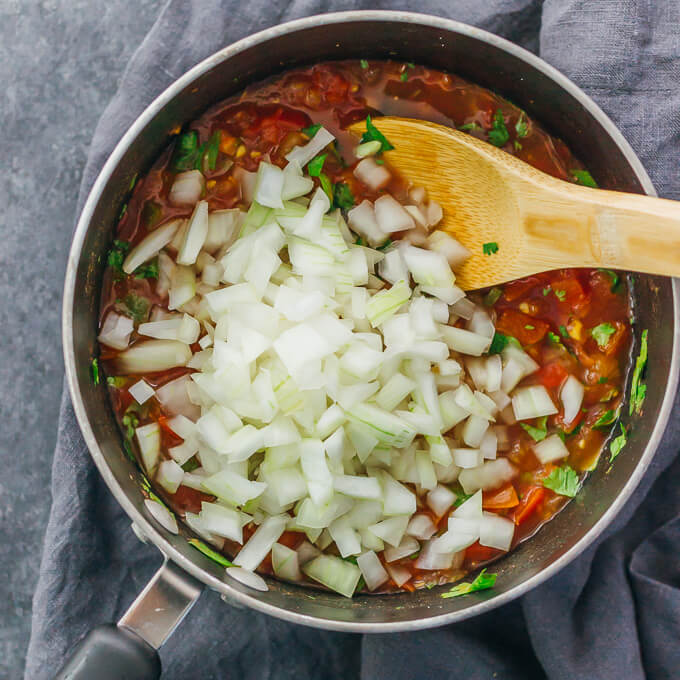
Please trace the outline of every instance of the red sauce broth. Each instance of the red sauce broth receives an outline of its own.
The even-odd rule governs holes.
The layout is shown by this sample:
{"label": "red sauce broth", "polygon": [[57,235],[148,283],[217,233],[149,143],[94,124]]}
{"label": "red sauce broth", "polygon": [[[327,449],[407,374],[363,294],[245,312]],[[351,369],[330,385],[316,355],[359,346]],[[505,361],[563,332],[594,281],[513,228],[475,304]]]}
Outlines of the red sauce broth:
{"label": "red sauce broth", "polygon": [[[235,173],[239,167],[252,172],[264,158],[283,167],[288,150],[308,140],[301,130],[319,122],[337,137],[337,155],[329,153],[323,170],[333,182],[346,182],[357,204],[365,198],[373,200],[386,190],[403,200],[409,185],[396,175],[387,189],[374,193],[354,179],[352,149],[357,143],[344,128],[367,116],[393,115],[424,119],[454,127],[466,126],[469,133],[486,141],[495,116],[501,111],[510,137],[503,149],[554,177],[575,182],[572,170],[584,168],[561,141],[552,137],[514,105],[491,92],[451,74],[396,62],[343,61],[325,63],[289,72],[245,89],[243,93],[211,108],[187,129],[198,131],[200,145],[220,131],[220,149],[215,170],[206,172],[206,197],[210,210],[245,207]],[[633,298],[623,277],[614,290],[612,273],[597,270],[569,269],[545,273],[504,284],[489,308],[498,332],[516,337],[541,368],[519,384],[544,384],[556,405],[563,380],[571,373],[586,386],[582,412],[567,429],[561,411],[547,420],[548,433],[562,431],[570,455],[566,462],[583,477],[595,466],[610,429],[592,427],[601,415],[620,406],[632,341],[629,320]],[[509,448],[497,454],[508,458],[521,473],[499,489],[483,492],[484,508],[512,519],[516,525],[514,545],[530,537],[570,500],[543,486],[542,481],[556,466],[540,464],[532,451],[533,438],[518,424],[508,425]],[[116,238],[136,244],[148,231],[176,217],[188,217],[192,209],[172,206],[167,196],[175,174],[170,167],[173,149],[169,148],[136,184],[116,232]],[[414,575],[402,588],[408,590],[457,580],[466,572],[496,559],[505,553],[476,544],[467,548],[462,564],[448,571],[418,571],[411,556],[393,563],[408,568]],[[134,380],[110,389],[113,407],[120,421],[131,404],[139,423],[157,421],[161,422],[163,456],[170,458],[166,450],[182,441],[163,423],[167,416],[155,399],[138,408],[127,390]],[[106,269],[100,319],[132,291],[167,310],[167,298],[156,295],[153,279],[115,278],[110,268]],[[201,503],[215,498],[182,485],[174,495],[155,487],[155,491],[180,515],[199,512]],[[191,371],[184,368],[143,376],[155,388]],[[589,334],[592,328],[606,321],[616,329],[602,349]],[[116,376],[116,351],[103,347],[101,357],[105,375]],[[279,541],[295,549],[305,538],[304,534],[286,531]],[[445,526],[445,518],[435,517],[419,498],[419,512],[427,512],[438,525]],[[226,541],[223,550],[229,556],[238,551],[239,545]],[[258,570],[272,574],[271,560],[268,556]],[[379,592],[400,590],[391,580]],[[471,295],[477,303],[485,299],[487,290]],[[244,528],[244,542],[255,529],[250,525]],[[517,123],[526,125],[526,134],[519,136]]]}

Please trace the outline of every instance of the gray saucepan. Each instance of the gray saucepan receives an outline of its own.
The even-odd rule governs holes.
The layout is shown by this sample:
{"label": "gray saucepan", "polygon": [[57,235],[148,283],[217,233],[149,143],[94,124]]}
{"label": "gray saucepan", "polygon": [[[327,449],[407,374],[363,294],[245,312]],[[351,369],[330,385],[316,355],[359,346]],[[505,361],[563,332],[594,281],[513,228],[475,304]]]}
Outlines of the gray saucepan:
{"label": "gray saucepan", "polygon": [[454,623],[504,605],[548,579],[575,558],[600,535],[629,498],[653,458],[667,424],[678,380],[679,318],[677,281],[663,277],[635,276],[636,332],[648,327],[651,361],[648,367],[648,393],[643,414],[636,419],[627,446],[611,468],[604,456],[575,500],[536,535],[493,566],[498,575],[496,588],[463,598],[441,599],[439,589],[382,596],[358,596],[352,599],[268,579],[269,592],[254,592],[227,576],[224,570],[187,543],[188,532],[173,536],[157,525],[144,510],[140,473],[126,456],[105,386],[92,384],[90,362],[97,353],[97,319],[105,255],[111,245],[116,220],[134,174],[145,171],[170,140],[170,131],[194,119],[214,103],[271,74],[295,66],[342,58],[397,58],[451,71],[509,98],[567,144],[605,188],[655,194],[643,166],[615,126],[588,96],[552,67],[530,53],[501,38],[469,26],[435,17],[401,12],[357,11],[312,17],[270,28],[222,49],[179,78],[146,109],[122,138],[100,173],[80,217],[68,260],[63,310],[63,338],[67,379],[77,418],[94,461],[115,498],[130,517],[137,534],[156,545],[165,558],[163,566],[118,623],[96,628],[78,647],[59,678],[156,678],[161,674],[157,650],[198,597],[205,584],[228,600],[294,623],[332,630],[368,633],[404,632]]}

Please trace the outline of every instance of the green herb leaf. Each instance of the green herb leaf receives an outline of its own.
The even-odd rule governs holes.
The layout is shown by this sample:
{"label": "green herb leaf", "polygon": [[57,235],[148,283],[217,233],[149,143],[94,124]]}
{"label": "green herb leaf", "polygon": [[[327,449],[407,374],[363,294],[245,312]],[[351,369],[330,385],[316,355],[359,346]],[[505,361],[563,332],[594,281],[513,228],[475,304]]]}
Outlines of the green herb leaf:
{"label": "green herb leaf", "polygon": [[328,197],[332,205],[334,199],[333,192],[333,185],[330,179],[325,173],[321,172],[319,176],[320,183],[322,188]]}
{"label": "green herb leaf", "polygon": [[310,138],[313,138],[318,131],[322,126],[321,124],[312,124],[311,126],[301,129],[301,132]]}
{"label": "green herb leaf", "polygon": [[554,290],[554,293],[560,302],[564,301],[566,297],[566,291],[562,290]]}
{"label": "green herb leaf", "polygon": [[456,498],[453,505],[454,508],[457,508],[470,498],[472,497],[472,494],[467,494],[462,491],[462,488],[454,491]]}
{"label": "green herb leaf", "polygon": [[627,434],[625,429],[622,423],[619,423],[620,427],[621,434],[612,440],[610,447],[610,457],[609,462],[611,463],[616,458],[627,443]]}
{"label": "green herb leaf", "polygon": [[549,285],[548,287],[544,288],[543,288],[542,292],[543,296],[547,296],[550,293],[551,289]]}
{"label": "green herb leaf", "polygon": [[196,469],[200,467],[200,464],[195,455],[191,457],[191,458],[184,463],[181,467],[186,472],[191,472]]}
{"label": "green herb leaf", "polygon": [[126,435],[127,439],[132,440],[135,434],[135,430],[139,424],[139,419],[137,413],[129,408],[124,414],[122,418],[122,423],[126,430]]}
{"label": "green herb leaf", "polygon": [[144,203],[141,216],[144,224],[147,229],[150,229],[158,223],[162,215],[162,208],[159,204],[149,200]]}
{"label": "green herb leaf", "polygon": [[145,320],[148,314],[150,306],[150,302],[146,298],[142,297],[131,291],[124,298],[123,303],[129,315],[135,322],[140,323]]}
{"label": "green herb leaf", "polygon": [[100,378],[99,367],[97,358],[93,358],[91,364],[91,371],[93,383],[96,385],[100,385]]}
{"label": "green herb leaf", "polygon": [[107,385],[118,389],[122,388],[126,384],[127,380],[125,377],[119,376],[108,376],[107,379]]}
{"label": "green herb leaf", "polygon": [[349,185],[343,182],[337,182],[333,188],[333,205],[338,208],[345,210],[351,209],[355,204],[355,200]]}
{"label": "green herb leaf", "polygon": [[107,257],[107,264],[112,268],[115,279],[120,279],[126,276],[122,268],[125,257],[130,247],[130,243],[120,240],[114,240],[112,248],[109,251]]}
{"label": "green herb leaf", "polygon": [[588,170],[577,170],[575,169],[570,171],[572,175],[578,184],[594,188],[598,188],[598,186]]}
{"label": "green herb leaf", "polygon": [[578,491],[579,487],[579,478],[576,472],[568,465],[553,469],[549,475],[543,479],[543,483],[544,487],[551,489],[557,494],[569,497],[574,497]]}
{"label": "green herb leaf", "polygon": [[360,65],[362,69],[367,69],[369,65],[367,60],[363,59],[360,60]]}
{"label": "green herb leaf", "polygon": [[498,252],[499,248],[498,244],[495,242],[488,242],[483,244],[483,254],[490,255],[494,254]]}
{"label": "green herb leaf", "polygon": [[534,330],[535,328],[536,327],[530,324],[527,324],[523,327],[527,330]]}
{"label": "green herb leaf", "polygon": [[558,345],[562,345],[562,343],[559,336],[553,332],[552,331],[548,331],[547,336],[549,340],[552,344]]}
{"label": "green herb leaf", "polygon": [[520,425],[531,437],[534,441],[539,442],[546,438],[547,434],[547,415],[537,420],[535,427],[525,423],[520,423]]}
{"label": "green herb leaf", "polygon": [[385,242],[376,248],[377,250],[381,251],[385,251],[392,243],[392,241],[389,237]]}
{"label": "green herb leaf", "polygon": [[198,133],[193,130],[180,135],[177,139],[170,166],[172,170],[179,172],[195,169],[197,160],[200,156],[198,145]]}
{"label": "green herb leaf", "polygon": [[457,584],[448,591],[441,595],[442,598],[448,598],[462,596],[474,592],[492,588],[495,584],[497,576],[496,574],[486,574],[487,569],[483,569],[472,582],[465,582]]}
{"label": "green herb leaf", "polygon": [[515,125],[515,130],[518,137],[523,138],[527,136],[529,132],[529,128],[528,121],[524,113],[522,111],[518,120]]}
{"label": "green herb leaf", "polygon": [[560,325],[559,327],[559,331],[562,336],[562,337],[567,338],[569,337],[566,327],[564,325]]}
{"label": "green herb leaf", "polygon": [[470,122],[462,125],[458,127],[458,130],[463,131],[482,130],[482,128],[478,123],[474,122]]}
{"label": "green herb leaf", "polygon": [[191,545],[202,553],[211,560],[224,567],[230,567],[235,565],[225,557],[211,548],[203,542],[195,538],[189,538],[188,541]]}
{"label": "green herb leaf", "polygon": [[221,136],[221,132],[219,131],[214,132],[205,146],[202,159],[202,168],[197,168],[203,170],[203,172],[215,170],[219,151],[219,147]]}
{"label": "green herb leaf", "polygon": [[515,337],[502,334],[496,331],[487,354],[491,355],[500,353],[509,343],[521,349],[521,345]]}
{"label": "green herb leaf", "polygon": [[376,127],[373,123],[369,114],[366,119],[366,131],[362,136],[360,142],[362,143],[376,140],[381,142],[381,148],[380,152],[388,151],[394,148],[392,144],[387,139]]}
{"label": "green herb leaf", "polygon": [[618,411],[610,409],[600,415],[593,425],[592,428],[604,428],[609,426],[614,423],[618,415]]}
{"label": "green herb leaf", "polygon": [[647,342],[648,334],[648,330],[644,329],[641,335],[641,340],[640,351],[636,361],[631,382],[631,392],[629,408],[629,416],[635,412],[640,415],[646,395],[647,386],[642,381],[642,377],[647,363],[648,353],[648,346]]}
{"label": "green herb leaf", "polygon": [[159,274],[158,263],[158,258],[154,258],[154,259],[147,263],[139,266],[134,272],[135,278],[140,279],[158,279]]}
{"label": "green herb leaf", "polygon": [[616,330],[614,326],[608,322],[605,322],[591,329],[591,335],[595,340],[600,348],[603,349],[607,346],[610,336],[614,334]]}
{"label": "green herb leaf", "polygon": [[606,274],[610,277],[612,282],[611,284],[610,291],[615,294],[620,289],[620,285],[621,281],[620,277],[617,273],[613,271],[608,269],[603,269],[601,268],[597,270]]}
{"label": "green herb leaf", "polygon": [[523,149],[522,145],[518,140],[514,140],[513,145],[515,150],[518,151]]}
{"label": "green herb leaf", "polygon": [[315,177],[319,177],[323,168],[324,163],[326,158],[328,154],[326,153],[316,157],[309,162],[307,166],[307,171],[310,176]]}
{"label": "green herb leaf", "polygon": [[604,384],[608,382],[608,378],[604,376],[603,376],[598,379],[598,384]]}
{"label": "green herb leaf", "polygon": [[492,127],[488,134],[488,141],[498,147],[503,147],[509,140],[510,135],[505,124],[503,113],[498,108],[494,116]]}
{"label": "green herb leaf", "polygon": [[495,287],[490,289],[483,299],[484,305],[491,307],[499,300],[503,293],[502,288]]}

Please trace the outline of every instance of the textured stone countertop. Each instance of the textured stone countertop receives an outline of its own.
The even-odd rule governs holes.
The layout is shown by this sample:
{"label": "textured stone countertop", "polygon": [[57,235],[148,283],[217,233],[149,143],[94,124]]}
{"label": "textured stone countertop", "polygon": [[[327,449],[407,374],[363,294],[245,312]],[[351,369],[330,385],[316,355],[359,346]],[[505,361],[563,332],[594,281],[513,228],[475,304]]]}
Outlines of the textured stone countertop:
{"label": "textured stone countertop", "polygon": [[0,343],[0,419],[3,428],[0,446],[0,567],[0,678],[21,678],[29,634],[32,594],[38,574],[43,534],[50,503],[50,472],[63,374],[59,324],[62,282],[71,231],[74,223],[77,193],[90,139],[98,119],[115,90],[126,63],[160,11],[163,0],[43,0],[0,0],[0,123],[3,137],[0,164],[0,313],[3,334]]}

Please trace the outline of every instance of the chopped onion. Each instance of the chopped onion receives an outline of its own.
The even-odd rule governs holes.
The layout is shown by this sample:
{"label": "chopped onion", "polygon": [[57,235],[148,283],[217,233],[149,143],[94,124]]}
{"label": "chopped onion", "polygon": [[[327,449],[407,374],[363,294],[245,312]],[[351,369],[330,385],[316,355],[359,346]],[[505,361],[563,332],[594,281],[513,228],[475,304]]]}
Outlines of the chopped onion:
{"label": "chopped onion", "polygon": [[172,241],[182,221],[181,219],[175,219],[158,227],[140,241],[128,254],[123,264],[123,271],[127,274],[133,274],[137,268],[155,256],[167,245]]}
{"label": "chopped onion", "polygon": [[233,561],[235,565],[252,571],[257,568],[270,551],[285,529],[287,519],[282,516],[273,516],[266,519],[249,539]]}
{"label": "chopped onion", "polygon": [[480,545],[506,551],[510,549],[514,535],[515,525],[513,521],[505,517],[500,516],[494,513],[484,512],[480,525],[480,532],[479,541]]}
{"label": "chopped onion", "polygon": [[386,562],[393,562],[413,554],[419,550],[420,546],[419,542],[411,536],[406,535],[402,539],[401,543],[395,547],[385,548],[384,555]]}
{"label": "chopped onion", "polygon": [[571,374],[561,387],[560,396],[564,409],[564,422],[568,425],[572,423],[580,411],[585,391],[584,386]]}
{"label": "chopped onion", "polygon": [[518,471],[507,458],[498,458],[500,459],[490,460],[473,469],[467,469],[461,470],[458,479],[466,494],[472,493],[481,490],[491,490],[497,488],[517,475]]}
{"label": "chopped onion", "polygon": [[137,382],[128,388],[128,391],[132,397],[136,400],[139,405],[143,404],[155,395],[155,392],[151,386],[145,381],[142,379]]}
{"label": "chopped onion", "polygon": [[512,406],[516,420],[523,420],[541,417],[554,414],[558,412],[552,401],[550,396],[546,389],[543,385],[534,385],[516,390],[512,398]]}
{"label": "chopped onion", "polygon": [[239,567],[226,567],[226,573],[240,583],[256,590],[264,592],[268,591],[268,586],[262,577],[252,571]]}
{"label": "chopped onion", "polygon": [[179,532],[177,522],[175,518],[169,510],[165,506],[160,503],[150,499],[144,499],[144,505],[145,507],[154,520],[170,533],[177,535]]}
{"label": "chopped onion", "polygon": [[[432,537],[437,530],[436,526],[428,515],[424,514],[414,514],[410,520],[406,530],[406,534],[415,538],[422,540],[427,540]],[[436,489],[435,489],[429,493],[433,493]]]}
{"label": "chopped onion", "polygon": [[291,581],[300,581],[302,577],[299,566],[300,562],[298,552],[280,543],[275,543],[272,547],[272,564],[275,574],[280,578]]}
{"label": "chopped onion", "polygon": [[209,228],[208,215],[208,205],[207,201],[199,201],[196,205],[189,221],[178,249],[176,260],[177,264],[182,265],[190,265],[195,263],[198,255],[202,248],[207,237]]}
{"label": "chopped onion", "polygon": [[377,191],[385,187],[391,181],[391,174],[384,165],[378,165],[373,158],[365,158],[358,163],[354,170],[354,174],[357,179],[365,184],[375,191]]}
{"label": "chopped onion", "polygon": [[365,238],[368,243],[373,246],[381,245],[386,239],[386,234],[379,227],[376,217],[373,204],[369,200],[364,200],[357,206],[351,209],[348,213],[348,223],[350,228],[356,233]]}
{"label": "chopped onion", "polygon": [[448,262],[451,268],[455,270],[461,266],[471,255],[470,251],[458,241],[445,231],[437,230],[428,236],[427,240],[427,244],[430,249],[443,255]]}
{"label": "chopped onion", "polygon": [[389,576],[382,565],[376,554],[373,550],[368,550],[357,557],[357,565],[360,569],[369,590],[373,591],[388,580]]}
{"label": "chopped onion", "polygon": [[134,329],[134,324],[131,318],[120,314],[114,311],[110,311],[105,318],[100,332],[97,339],[103,344],[118,350],[124,350],[128,347],[130,337]]}
{"label": "chopped onion", "polygon": [[191,357],[191,351],[185,343],[173,340],[147,340],[142,342],[138,342],[119,354],[116,358],[116,366],[121,373],[136,374],[158,372],[181,366],[185,366]]}
{"label": "chopped onion", "polygon": [[406,231],[415,227],[415,222],[411,216],[400,203],[395,200],[390,194],[385,194],[376,199],[374,205],[374,209],[376,220],[380,229],[386,234],[390,234],[394,232]]}
{"label": "chopped onion", "polygon": [[320,127],[309,142],[305,145],[296,147],[286,155],[286,160],[290,163],[296,162],[300,167],[303,167],[310,161],[329,144],[333,142],[335,138],[330,132],[323,127]]}
{"label": "chopped onion", "polygon": [[359,567],[338,557],[321,554],[302,567],[303,572],[309,577],[334,591],[348,598],[353,595],[362,573]]}
{"label": "chopped onion", "polygon": [[549,436],[542,441],[531,445],[536,456],[543,465],[560,459],[565,458],[569,455],[569,451],[558,435],[554,434]]}
{"label": "chopped onion", "polygon": [[169,196],[169,201],[172,205],[181,206],[193,206],[198,202],[202,195],[205,187],[205,181],[202,174],[198,169],[180,173],[176,177],[170,189]]}

